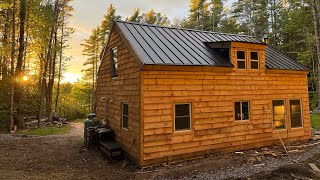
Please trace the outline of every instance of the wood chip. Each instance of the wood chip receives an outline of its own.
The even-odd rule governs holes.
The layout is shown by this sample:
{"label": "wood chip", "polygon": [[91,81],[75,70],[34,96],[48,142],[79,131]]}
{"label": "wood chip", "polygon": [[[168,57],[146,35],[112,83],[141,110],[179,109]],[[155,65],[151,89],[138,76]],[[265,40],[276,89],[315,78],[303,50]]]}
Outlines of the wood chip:
{"label": "wood chip", "polygon": [[277,157],[277,154],[274,153],[270,153],[273,157]]}
{"label": "wood chip", "polygon": [[309,165],[314,171],[319,172],[320,172],[319,168],[313,163],[308,163]]}
{"label": "wood chip", "polygon": [[237,154],[245,154],[242,152],[234,152]]}

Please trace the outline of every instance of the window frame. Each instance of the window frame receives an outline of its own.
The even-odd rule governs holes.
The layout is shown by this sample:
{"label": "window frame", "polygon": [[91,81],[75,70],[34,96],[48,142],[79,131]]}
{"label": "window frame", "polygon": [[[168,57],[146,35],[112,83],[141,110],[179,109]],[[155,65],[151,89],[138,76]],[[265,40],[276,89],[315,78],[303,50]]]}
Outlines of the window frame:
{"label": "window frame", "polygon": [[[250,54],[249,57],[250,55],[249,59],[250,63],[249,62],[250,66],[250,70],[254,70],[255,71],[260,69],[260,55],[258,50],[250,50]],[[251,58],[251,52],[256,52],[257,54],[258,60],[255,60]],[[253,62],[257,62],[258,64],[258,68],[256,69],[252,69],[251,63]]]}
{"label": "window frame", "polygon": [[[251,121],[251,105],[250,100],[235,100],[233,103],[233,114],[234,118],[233,118],[235,122],[246,122]],[[236,103],[239,102],[240,104],[240,110],[241,114],[243,114],[242,111],[242,103],[244,102],[248,102],[248,112],[249,118],[247,119],[242,119],[242,115],[240,120],[236,120],[236,114],[235,107],[235,103]]]}
{"label": "window frame", "polygon": [[[303,114],[303,110],[302,101],[303,100],[294,98],[290,98],[288,99],[289,111],[289,115],[290,125],[290,129],[300,129],[304,127]],[[292,100],[299,100],[300,104],[300,109],[301,123],[301,127],[292,127],[291,118],[291,106],[290,101]]]}
{"label": "window frame", "polygon": [[[128,102],[124,102],[122,103],[121,104],[121,125],[122,129],[127,130],[128,132],[129,126],[129,103]],[[124,105],[127,105],[128,109],[128,114],[126,115],[127,119],[127,127],[124,127],[124,122],[123,124],[124,120],[124,115],[125,117],[124,112]]]}
{"label": "window frame", "polygon": [[[272,99],[271,101],[272,113],[272,117],[273,129],[278,130],[276,131],[286,130],[288,129],[287,114],[287,103],[286,99]],[[283,101],[284,103],[284,118],[285,128],[277,129],[277,128],[274,123],[274,110],[273,101]]]}
{"label": "window frame", "polygon": [[[179,133],[188,132],[192,131],[193,126],[192,121],[192,103],[173,103],[174,107],[173,108],[173,132],[175,133]],[[176,125],[176,105],[184,105],[187,104],[189,105],[189,116],[190,128],[188,129],[180,130],[176,130],[175,123]]]}
{"label": "window frame", "polygon": [[[239,49],[237,49],[236,52],[236,63],[237,61],[236,66],[237,70],[242,70],[246,71],[247,69],[247,50]],[[241,51],[245,53],[245,59],[238,59],[238,52]],[[239,69],[238,64],[239,60],[240,61],[245,63],[245,68],[243,69]]]}
{"label": "window frame", "polygon": [[[110,62],[111,70],[110,75],[111,73],[111,79],[113,79],[117,78],[119,74],[118,73],[119,66],[118,57],[118,47],[116,46],[112,48],[111,47],[110,56]],[[116,57],[117,61],[116,62],[114,61],[115,57],[114,49],[115,50],[116,48]]]}

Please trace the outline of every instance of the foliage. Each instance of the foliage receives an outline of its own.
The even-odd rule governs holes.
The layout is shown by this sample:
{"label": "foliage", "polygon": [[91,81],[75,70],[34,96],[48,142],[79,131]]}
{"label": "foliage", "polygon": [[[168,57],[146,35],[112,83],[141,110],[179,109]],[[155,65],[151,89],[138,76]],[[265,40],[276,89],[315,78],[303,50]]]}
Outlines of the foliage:
{"label": "foliage", "polygon": [[53,127],[43,127],[36,129],[32,129],[24,131],[18,131],[15,133],[23,135],[42,136],[57,135],[67,134],[71,129],[71,126],[69,125],[65,125],[61,127],[51,126]]}
{"label": "foliage", "polygon": [[311,127],[317,130],[320,130],[320,114],[312,114],[310,115]]}

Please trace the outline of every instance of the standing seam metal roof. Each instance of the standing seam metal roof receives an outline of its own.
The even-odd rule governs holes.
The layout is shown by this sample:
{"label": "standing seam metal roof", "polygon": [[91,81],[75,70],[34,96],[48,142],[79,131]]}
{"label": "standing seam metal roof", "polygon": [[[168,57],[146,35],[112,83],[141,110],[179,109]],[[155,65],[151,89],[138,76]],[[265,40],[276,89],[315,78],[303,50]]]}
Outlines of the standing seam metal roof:
{"label": "standing seam metal roof", "polygon": [[[115,21],[116,25],[118,26],[125,37],[140,57],[144,64],[171,65],[197,65],[230,67],[234,66],[230,62],[230,60],[223,57],[216,51],[206,45],[206,43],[223,42],[243,42],[260,44],[264,44],[263,42],[258,40],[254,37],[250,36],[230,34],[219,33],[178,28],[158,26],[121,21]],[[266,64],[267,68],[272,69],[301,70],[309,70],[299,63],[289,58],[277,50],[267,45],[266,52]]]}

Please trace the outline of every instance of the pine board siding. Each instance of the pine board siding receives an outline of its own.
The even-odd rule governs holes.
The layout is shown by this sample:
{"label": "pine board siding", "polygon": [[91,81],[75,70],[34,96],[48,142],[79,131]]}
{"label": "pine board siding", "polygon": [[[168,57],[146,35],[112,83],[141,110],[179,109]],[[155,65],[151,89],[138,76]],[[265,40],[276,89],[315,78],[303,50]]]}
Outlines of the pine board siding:
{"label": "pine board siding", "polygon": [[[144,121],[144,161],[187,153],[225,148],[232,146],[242,149],[250,147],[269,145],[270,141],[279,143],[277,134],[273,131],[272,120],[272,100],[281,99],[301,99],[303,110],[303,128],[297,129],[289,129],[289,140],[306,139],[310,138],[310,131],[309,108],[307,85],[307,77],[305,73],[300,75],[276,73],[268,72],[264,74],[243,74],[236,72],[226,74],[219,72],[186,72],[164,71],[143,71],[143,97],[144,105],[143,109]],[[174,116],[173,107],[175,102],[179,102],[192,103],[192,131],[184,133],[173,133]],[[234,117],[234,101],[239,100],[249,100],[251,120],[242,122],[235,122]],[[287,138],[287,130],[278,131],[283,138]]]}
{"label": "pine board siding", "polygon": [[[288,103],[289,99],[301,99],[303,119],[303,128],[292,129],[286,130],[277,130],[281,137],[286,141],[304,140],[310,138],[311,133],[310,126],[307,72],[303,71],[269,70],[265,69],[264,51],[266,46],[241,43],[233,43],[232,52],[232,65],[236,63],[235,53],[238,48],[250,48],[259,50],[259,55],[261,59],[260,69],[255,71],[246,70],[242,71],[234,68],[210,67],[205,68],[201,67],[185,67],[173,66],[169,67],[163,66],[148,66],[143,69],[142,89],[143,95],[142,99],[143,105],[143,160],[142,164],[146,165],[166,161],[214,152],[224,152],[247,149],[279,143],[279,139],[277,133],[273,130],[272,100],[282,99],[286,99],[286,107],[290,107]],[[192,107],[192,122],[191,124],[192,130],[188,132],[174,132],[174,103],[191,103]],[[234,102],[241,100],[250,100],[250,121],[236,122],[234,119]],[[289,111],[286,114],[288,121]]]}
{"label": "pine board siding", "polygon": [[[141,118],[140,107],[141,106],[140,99],[141,88],[140,81],[140,69],[137,63],[125,41],[124,41],[116,27],[115,27],[111,34],[107,48],[105,50],[104,56],[98,73],[97,88],[96,94],[97,96],[97,117],[99,120],[103,120],[107,117],[109,121],[110,128],[114,130],[115,132],[117,142],[122,146],[122,148],[132,156],[134,161],[139,162],[140,154],[140,122]],[[110,51],[112,47],[117,47],[118,51],[118,77],[114,78],[111,78]],[[128,103],[129,108],[128,121],[128,130],[122,129],[121,118],[121,103]],[[107,107],[109,115],[106,116],[105,102],[100,100],[103,96],[113,101],[107,103]],[[132,149],[130,149],[132,145]]]}

